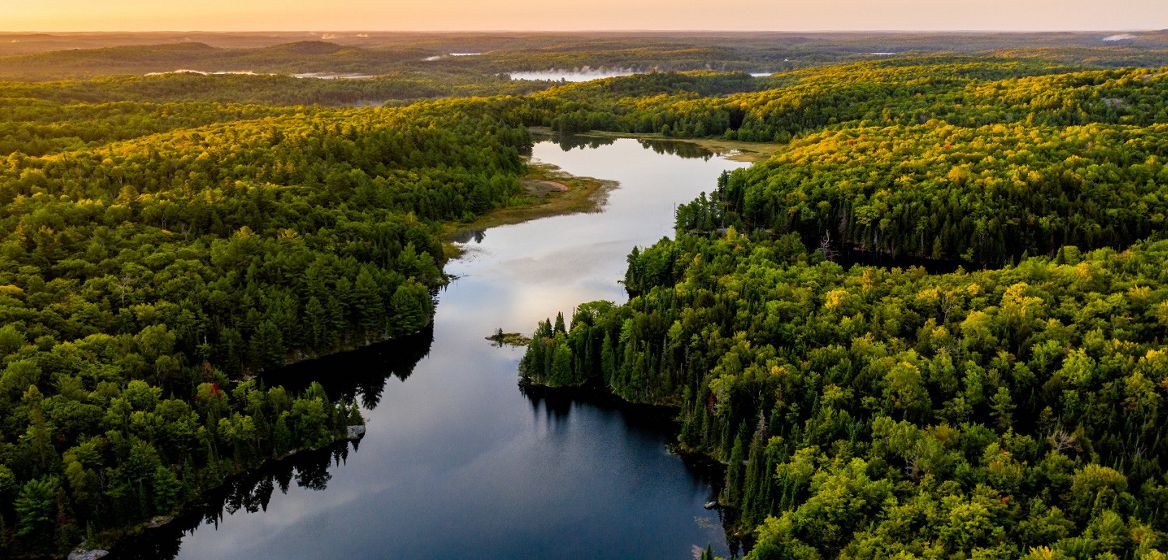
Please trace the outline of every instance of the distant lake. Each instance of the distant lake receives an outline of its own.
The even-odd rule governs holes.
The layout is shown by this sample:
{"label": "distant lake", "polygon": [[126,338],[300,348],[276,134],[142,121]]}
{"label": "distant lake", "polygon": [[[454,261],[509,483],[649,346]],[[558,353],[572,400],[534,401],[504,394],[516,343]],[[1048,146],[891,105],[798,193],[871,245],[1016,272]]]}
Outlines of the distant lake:
{"label": "distant lake", "polygon": [[599,79],[639,74],[644,72],[633,69],[595,69],[585,68],[571,70],[553,69],[538,71],[521,71],[508,73],[512,80],[564,81],[569,82],[581,82]]}
{"label": "distant lake", "polygon": [[675,206],[713,189],[720,173],[747,165],[725,159],[692,144],[621,139],[579,138],[537,142],[532,157],[574,174],[618,181],[601,213],[558,216],[468,233],[461,244],[466,253],[445,267],[456,279],[440,295],[433,329],[412,338],[298,366],[274,374],[291,387],[319,378],[331,395],[352,395],[362,407],[369,432],[357,445],[296,457],[232,483],[206,507],[121,548],[110,559],[252,560],[258,558],[309,558],[326,560],[564,558],[615,559],[685,559],[708,545],[725,557],[729,552],[719,512],[702,508],[720,487],[720,473],[670,452],[677,428],[662,411],[631,409],[606,402],[521,391],[516,382],[522,348],[497,347],[483,338],[496,331],[531,333],[538,321],[562,311],[570,318],[574,305],[601,298],[621,303],[628,299],[621,284],[629,250],[672,235]]}
{"label": "distant lake", "polygon": [[437,61],[450,57],[467,57],[480,56],[484,53],[478,52],[452,52],[447,54],[429,56],[422,59],[424,61],[430,62]]}
{"label": "distant lake", "polygon": [[342,79],[364,80],[376,78],[376,75],[356,73],[316,72],[312,72],[289,74],[269,73],[259,73],[249,70],[211,71],[205,71],[189,69],[178,69],[173,71],[155,72],[150,72],[143,75],[148,76],[156,76],[172,74],[193,74],[207,76],[232,75],[265,76],[272,76],[289,75],[296,78],[305,79],[323,79],[327,80]]}

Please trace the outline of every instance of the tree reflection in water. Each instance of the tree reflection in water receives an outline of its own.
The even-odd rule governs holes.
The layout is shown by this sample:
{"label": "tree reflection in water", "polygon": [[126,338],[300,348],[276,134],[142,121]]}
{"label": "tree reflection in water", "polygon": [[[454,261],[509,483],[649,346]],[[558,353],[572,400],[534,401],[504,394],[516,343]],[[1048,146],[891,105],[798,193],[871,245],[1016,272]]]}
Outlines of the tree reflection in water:
{"label": "tree reflection in water", "polygon": [[[325,491],[331,478],[330,467],[345,464],[351,452],[359,451],[359,441],[338,443],[326,449],[302,452],[282,460],[270,462],[260,469],[230,479],[221,488],[206,495],[203,505],[186,511],[166,525],[145,530],[141,535],[127,539],[114,550],[117,558],[131,560],[156,560],[177,557],[183,537],[204,524],[216,526],[226,517],[242,511],[253,513],[266,510],[275,489],[286,495],[294,483],[299,488],[315,491]],[[369,411],[379,404],[388,379],[392,376],[404,381],[410,376],[418,362],[428,354],[433,340],[432,327],[404,338],[321,359],[299,363],[261,377],[263,384],[282,385],[293,391],[301,391],[314,381],[321,383],[333,398],[355,400]]]}

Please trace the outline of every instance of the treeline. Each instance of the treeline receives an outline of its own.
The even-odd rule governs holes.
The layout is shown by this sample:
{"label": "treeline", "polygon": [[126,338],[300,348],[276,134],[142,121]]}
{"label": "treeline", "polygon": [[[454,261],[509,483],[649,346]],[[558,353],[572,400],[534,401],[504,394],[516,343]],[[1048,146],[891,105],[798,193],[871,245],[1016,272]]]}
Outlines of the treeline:
{"label": "treeline", "polygon": [[431,98],[526,94],[551,87],[551,82],[513,80],[493,74],[470,71],[393,72],[365,78],[333,79],[329,78],[297,77],[286,74],[209,74],[192,71],[181,71],[155,75],[99,77],[90,79],[46,82],[0,82],[0,97],[39,99],[63,103],[156,102],[205,102],[275,105],[378,106],[388,103]]}
{"label": "treeline", "polygon": [[[303,107],[285,108],[257,105],[210,103],[168,103],[110,102],[106,103],[64,102],[20,96],[30,92],[9,90],[0,84],[0,155],[6,156],[18,152],[27,156],[41,156],[53,153],[84,150],[119,141],[186,128],[195,128],[216,123],[292,114],[307,111]],[[7,92],[11,97],[2,97]]]}
{"label": "treeline", "polygon": [[564,132],[592,129],[689,137],[720,136],[729,139],[773,140],[788,143],[768,163],[735,173],[724,182],[717,196],[683,209],[681,229],[710,231],[732,225],[745,233],[761,227],[777,234],[798,231],[807,245],[825,244],[885,254],[997,265],[1025,255],[1051,254],[1064,244],[1083,247],[1122,246],[1156,233],[1164,222],[1162,124],[1168,117],[1168,75],[1158,70],[1077,71],[1041,62],[1001,59],[919,58],[794,71],[762,80],[770,89],[718,97],[697,92],[735,89],[735,74],[647,75],[557,88],[534,95],[522,118]]}
{"label": "treeline", "polygon": [[353,72],[371,74],[399,70],[408,63],[420,61],[425,55],[425,51],[413,48],[375,50],[341,45],[317,40],[306,40],[253,48],[219,48],[200,42],[179,42],[150,45],[124,45],[87,49],[73,49],[0,56],[0,77],[11,80],[40,81],[59,79],[83,79],[103,76],[132,75],[187,69],[211,72],[228,71],[266,73]]}
{"label": "treeline", "polygon": [[[241,380],[297,361],[413,333],[431,323],[434,291],[444,283],[441,226],[518,201],[529,125],[791,142],[767,165],[725,176],[716,192],[678,210],[679,240],[633,253],[625,283],[635,298],[627,305],[583,304],[572,319],[542,324],[521,367],[532,381],[558,386],[598,384],[631,401],[675,404],[683,411],[682,443],[729,463],[724,504],[737,513],[736,527],[761,539],[754,554],[883,556],[955,553],[1137,556],[1163,546],[1164,446],[1158,413],[1166,375],[1160,349],[1168,316],[1164,291],[1163,134],[1165,74],[1146,70],[1088,71],[1019,60],[926,59],[867,63],[753,79],[743,74],[656,74],[564,87],[530,97],[429,101],[398,108],[324,109],[299,103],[352,103],[373,96],[512,91],[499,80],[325,82],[263,76],[168,76],[0,86],[0,399],[0,554],[54,554],[80,542],[103,543],[127,528],[173,512],[228,476],[290,451],[327,445],[360,419],[350,402],[311,384],[300,394]],[[1004,270],[930,276],[921,271],[846,270],[826,261],[841,243],[883,252],[996,264],[1038,254]],[[307,42],[247,55],[328,60],[368,54]],[[728,56],[715,46],[687,53],[667,44],[651,51],[689,57]]]}
{"label": "treeline", "polygon": [[[229,390],[217,382],[201,382],[187,399],[167,396],[143,380],[127,381],[114,367],[73,373],[66,369],[48,372],[62,385],[46,395],[32,382],[23,393],[13,388],[42,376],[35,346],[10,361],[4,375],[5,416],[30,419],[15,445],[7,444],[0,467],[0,527],[6,553],[50,555],[84,542],[98,547],[104,539],[155,518],[171,516],[187,503],[197,503],[203,493],[220,485],[228,477],[303,449],[320,449],[348,437],[347,427],[364,423],[354,403],[330,402],[318,384],[297,397],[279,387],[265,388],[249,380]],[[108,341],[88,340],[77,343],[74,365],[88,361],[86,354],[104,350],[110,353],[134,348],[108,348]]]}
{"label": "treeline", "polygon": [[186,537],[201,526],[219,524],[237,513],[260,514],[267,511],[272,498],[296,488],[311,492],[324,492],[332,478],[331,470],[344,465],[351,453],[357,452],[360,442],[354,441],[349,445],[340,444],[324,449],[297,453],[295,457],[277,461],[229,479],[220,487],[211,492],[203,494],[200,500],[164,526],[128,537],[111,550],[111,556],[124,560],[156,560],[180,557]]}
{"label": "treeline", "polygon": [[734,531],[754,531],[753,558],[922,557],[931,554],[1045,558],[1140,557],[1165,548],[1168,442],[1162,415],[1168,365],[1162,342],[1168,329],[1168,243],[1158,242],[1119,252],[1108,248],[1084,255],[1067,246],[1054,259],[1034,258],[1001,270],[931,276],[920,269],[843,268],[805,251],[794,235],[775,241],[751,241],[730,229],[722,238],[686,236],[631,255],[628,281],[642,293],[621,307],[603,301],[579,306],[567,330],[562,318],[541,324],[520,368],[528,380],[553,386],[598,385],[631,402],[669,403],[681,407],[681,444],[728,463],[721,502],[733,510]]}
{"label": "treeline", "polygon": [[[675,91],[667,82],[662,84],[655,95],[622,95],[625,86],[636,91],[636,81],[620,87],[625,78],[614,78],[608,86],[588,84],[558,88],[537,94],[531,121],[564,132],[579,132],[591,129],[635,133],[658,133],[666,136],[719,137],[735,140],[781,142],[825,127],[911,125],[937,120],[963,126],[1018,123],[1062,126],[1093,123],[1149,124],[1166,118],[1164,98],[1168,77],[1155,69],[1078,71],[1073,67],[1032,60],[972,58],[912,58],[805,69],[757,79],[759,91],[704,97]],[[688,79],[705,84],[684,90],[733,89],[736,74],[697,74]]]}
{"label": "treeline", "polygon": [[677,226],[683,231],[712,231],[732,225],[745,233],[760,229],[777,234],[796,232],[808,246],[846,246],[879,253],[999,265],[1026,255],[1052,255],[1064,244],[1086,248],[1125,247],[1139,239],[1164,234],[1168,212],[1168,159],[1168,127],[1158,124],[1144,127],[1100,124],[1067,127],[1029,126],[1023,124],[964,127],[934,122],[924,125],[875,128],[855,127],[813,134],[794,141],[765,162],[723,177],[716,192],[679,208]]}
{"label": "treeline", "polygon": [[0,156],[15,153],[37,156],[66,151],[75,151],[159,133],[205,126],[211,124],[272,117],[326,113],[336,106],[399,106],[432,98],[459,96],[521,94],[551,86],[542,82],[513,82],[502,78],[475,76],[426,78],[420,77],[388,77],[366,80],[299,79],[287,76],[209,75],[179,73],[160,76],[106,78],[84,81],[40,83],[0,82]]}
{"label": "treeline", "polygon": [[713,96],[759,90],[768,85],[765,80],[757,79],[745,72],[721,72],[701,71],[679,72],[654,72],[587,81],[554,87],[548,90],[544,96],[568,100],[589,101],[597,97],[620,99],[631,97],[649,97],[661,95],[671,95],[690,94],[694,96]]}
{"label": "treeline", "polygon": [[[617,130],[638,130],[636,119],[651,118],[647,128],[688,121],[711,131],[742,116],[737,130],[758,130],[789,143],[763,164],[722,176],[713,192],[677,209],[677,239],[631,251],[624,283],[632,299],[623,305],[594,301],[539,325],[519,368],[525,381],[555,387],[598,387],[631,402],[677,406],[681,446],[727,464],[721,502],[731,540],[752,544],[748,558],[1163,558],[1168,548],[1168,439],[1162,414],[1168,389],[1168,245],[1165,220],[1163,73],[1141,70],[1075,72],[1003,61],[956,63],[924,61],[916,68],[893,62],[775,76],[777,89],[718,98],[677,95],[621,102],[596,95],[589,103],[628,105],[612,119]],[[841,247],[1002,268],[932,275],[924,269],[847,268],[836,263]],[[532,106],[538,109],[585,101],[557,101],[551,91]],[[669,121],[683,111],[695,120]]]}
{"label": "treeline", "polygon": [[403,109],[332,111],[238,120],[39,157],[14,152],[0,161],[0,446],[0,550],[6,554],[55,553],[86,539],[97,545],[123,529],[176,510],[228,476],[294,450],[330,444],[361,418],[349,401],[333,402],[318,385],[299,395],[236,380],[300,360],[416,332],[431,323],[434,291],[444,283],[441,222],[465,219],[516,200],[529,132],[507,115],[509,100],[426,102]]}

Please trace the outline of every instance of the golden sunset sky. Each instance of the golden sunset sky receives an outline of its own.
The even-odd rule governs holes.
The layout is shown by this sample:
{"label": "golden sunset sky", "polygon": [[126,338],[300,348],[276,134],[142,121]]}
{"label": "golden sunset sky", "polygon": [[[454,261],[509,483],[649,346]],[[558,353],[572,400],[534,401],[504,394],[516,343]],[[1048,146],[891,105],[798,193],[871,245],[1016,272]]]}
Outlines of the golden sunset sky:
{"label": "golden sunset sky", "polygon": [[313,0],[4,0],[0,5],[0,31],[255,31],[508,30],[771,30],[780,31],[859,30],[1140,30],[1168,28],[1168,0],[732,0],[716,1],[672,0]]}

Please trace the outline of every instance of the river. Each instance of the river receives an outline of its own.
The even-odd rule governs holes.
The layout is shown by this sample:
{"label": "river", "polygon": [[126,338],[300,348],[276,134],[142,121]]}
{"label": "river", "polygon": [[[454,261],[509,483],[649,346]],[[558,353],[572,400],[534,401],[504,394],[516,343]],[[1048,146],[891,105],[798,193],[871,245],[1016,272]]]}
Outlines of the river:
{"label": "river", "polygon": [[447,264],[447,272],[457,277],[440,295],[433,329],[412,339],[299,366],[287,378],[307,375],[324,380],[332,393],[355,393],[367,419],[367,434],[358,446],[296,458],[232,484],[207,507],[114,552],[121,558],[237,559],[298,558],[357,560],[389,558],[690,558],[695,547],[710,545],[725,555],[727,546],[718,512],[703,509],[717,482],[707,471],[668,451],[676,429],[658,414],[602,403],[524,395],[517,385],[517,365],[524,349],[496,346],[483,338],[497,330],[529,333],[540,320],[563,310],[568,318],[574,304],[597,299],[626,300],[621,285],[628,250],[671,233],[675,206],[713,188],[719,173],[746,165],[706,153],[692,145],[654,144],[621,139],[571,143],[537,142],[532,157],[574,174],[618,181],[602,212],[552,217],[480,232],[469,237],[464,256]]}

